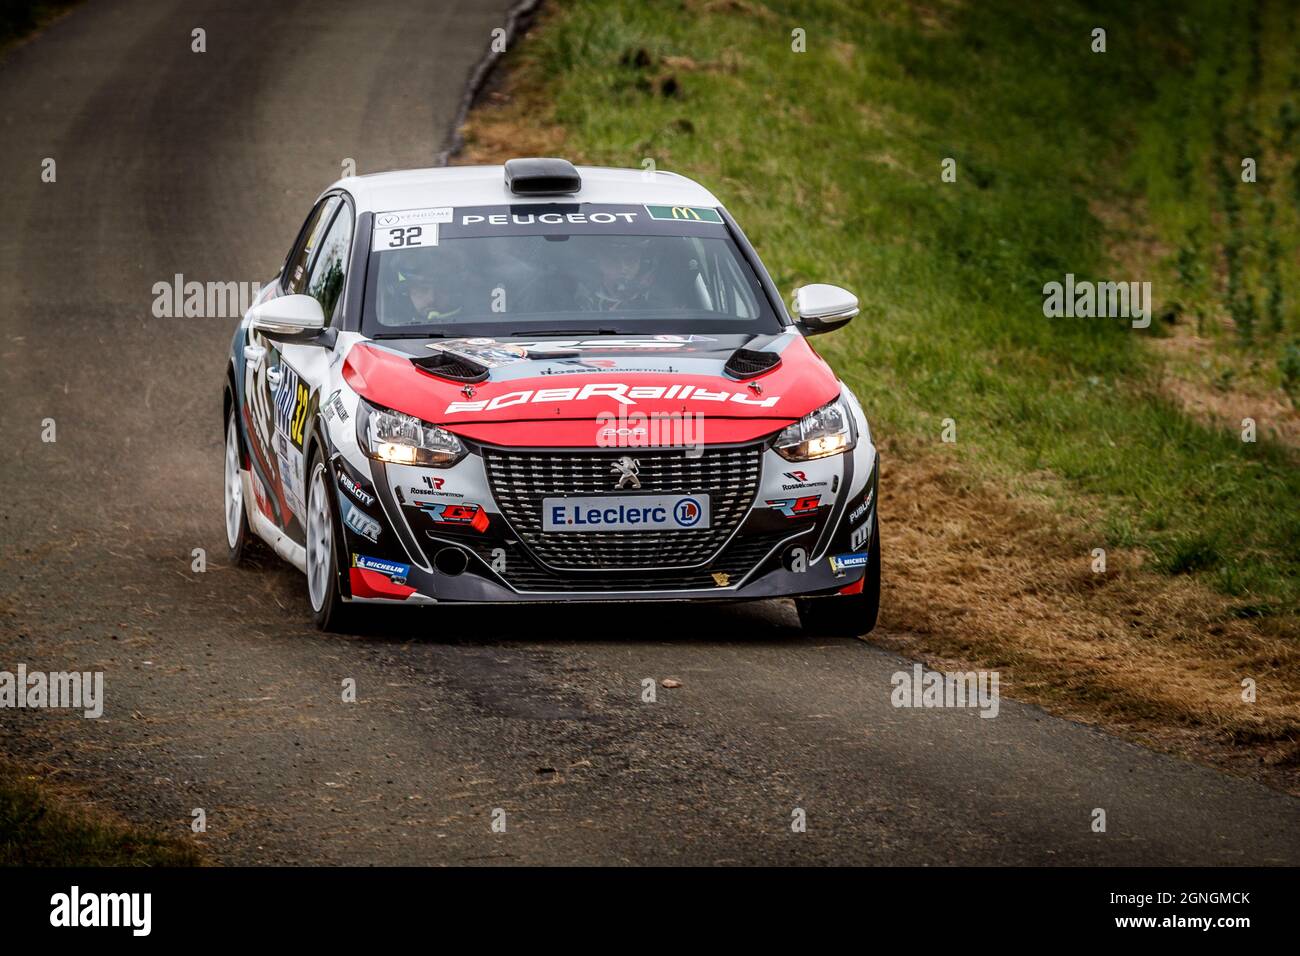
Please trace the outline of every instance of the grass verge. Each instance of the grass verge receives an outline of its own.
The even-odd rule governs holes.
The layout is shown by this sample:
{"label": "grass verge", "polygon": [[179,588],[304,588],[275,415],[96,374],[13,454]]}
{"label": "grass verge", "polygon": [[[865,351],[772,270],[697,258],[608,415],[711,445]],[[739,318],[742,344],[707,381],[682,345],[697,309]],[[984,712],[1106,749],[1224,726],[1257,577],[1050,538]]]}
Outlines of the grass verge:
{"label": "grass verge", "polygon": [[[1300,593],[1300,468],[1293,450],[1262,431],[1256,443],[1188,411],[1168,390],[1169,361],[1156,345],[1162,322],[1143,333],[1126,321],[1044,318],[1042,285],[1071,273],[1081,280],[1152,280],[1119,255],[1129,236],[1107,210],[1122,209],[1128,222],[1153,205],[1168,219],[1168,201],[1144,170],[1160,130],[1177,127],[1180,85],[1196,82],[1198,56],[1171,22],[1210,36],[1233,11],[1202,2],[1025,5],[1010,1],[881,3],[690,0],[669,6],[624,0],[579,0],[552,9],[509,57],[505,82],[470,115],[463,162],[496,162],[513,155],[557,154],[587,163],[679,170],[723,196],[784,291],[809,281],[834,281],[860,293],[864,313],[851,327],[815,343],[862,399],[886,453],[882,506],[886,552],[885,640],[917,654],[1000,668],[1018,695],[1294,786],[1300,750],[1300,666],[1296,642]],[[1093,52],[1093,29],[1106,29],[1107,52]],[[1104,573],[1093,571],[1097,548],[1108,555]],[[955,162],[956,181],[942,180],[945,159]],[[1255,682],[1256,700],[1242,699],[1246,680]]]}
{"label": "grass verge", "polygon": [[0,763],[0,866],[57,867],[86,866],[194,866],[203,862],[199,851],[191,844],[125,822],[88,805],[82,796],[64,796],[45,780]]}

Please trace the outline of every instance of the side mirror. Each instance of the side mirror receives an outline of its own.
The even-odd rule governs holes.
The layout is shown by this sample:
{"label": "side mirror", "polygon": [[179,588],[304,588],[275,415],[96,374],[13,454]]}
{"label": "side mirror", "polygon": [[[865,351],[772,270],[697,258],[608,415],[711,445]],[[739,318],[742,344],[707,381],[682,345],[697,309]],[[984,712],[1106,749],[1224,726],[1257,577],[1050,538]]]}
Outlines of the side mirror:
{"label": "side mirror", "polygon": [[854,294],[838,286],[817,283],[801,287],[795,291],[792,305],[802,327],[806,334],[820,334],[843,326],[859,313],[859,302]]}
{"label": "side mirror", "polygon": [[251,309],[251,327],[257,331],[271,335],[291,335],[303,333],[319,332],[325,328],[325,318],[319,302],[313,296],[302,294],[276,296]]}

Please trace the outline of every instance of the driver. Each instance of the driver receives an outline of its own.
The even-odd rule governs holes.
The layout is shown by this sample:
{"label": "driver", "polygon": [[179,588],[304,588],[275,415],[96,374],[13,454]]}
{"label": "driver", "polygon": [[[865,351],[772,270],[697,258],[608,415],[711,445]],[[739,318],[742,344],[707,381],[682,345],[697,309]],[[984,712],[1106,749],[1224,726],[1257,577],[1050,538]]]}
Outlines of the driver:
{"label": "driver", "polygon": [[646,268],[647,239],[633,236],[612,236],[601,240],[596,246],[595,260],[597,268],[596,285],[581,284],[578,291],[579,306],[588,311],[611,311],[632,308],[646,308],[650,303],[650,292],[653,285],[652,269]]}
{"label": "driver", "polygon": [[[404,251],[396,254],[401,256],[395,270],[396,282],[390,324],[420,325],[437,323],[458,315],[463,309],[463,294],[458,286],[448,281],[446,277],[457,272],[457,264],[446,249]],[[442,261],[435,262],[435,256],[440,257]]]}

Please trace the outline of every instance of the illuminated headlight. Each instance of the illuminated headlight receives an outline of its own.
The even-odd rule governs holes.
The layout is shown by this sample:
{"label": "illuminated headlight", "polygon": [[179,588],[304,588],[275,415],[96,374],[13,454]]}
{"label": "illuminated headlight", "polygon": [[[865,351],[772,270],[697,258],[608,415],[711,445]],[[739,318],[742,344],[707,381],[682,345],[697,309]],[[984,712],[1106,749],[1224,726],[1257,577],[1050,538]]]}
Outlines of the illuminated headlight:
{"label": "illuminated headlight", "polygon": [[367,412],[359,423],[358,437],[363,451],[370,457],[391,463],[437,467],[449,467],[465,456],[466,450],[460,440],[453,434],[439,427],[412,416],[372,405],[363,401],[360,406]]}
{"label": "illuminated headlight", "polygon": [[818,459],[841,453],[852,449],[856,442],[848,409],[842,399],[838,399],[809,414],[781,432],[774,443],[775,450],[784,458],[790,461],[806,461]]}

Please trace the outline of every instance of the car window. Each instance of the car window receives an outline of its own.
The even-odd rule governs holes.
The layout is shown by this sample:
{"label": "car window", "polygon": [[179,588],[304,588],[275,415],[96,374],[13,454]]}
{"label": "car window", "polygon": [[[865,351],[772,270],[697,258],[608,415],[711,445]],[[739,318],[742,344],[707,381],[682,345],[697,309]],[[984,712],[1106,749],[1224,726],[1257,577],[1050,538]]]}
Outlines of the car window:
{"label": "car window", "polygon": [[310,270],[310,275],[307,285],[307,293],[319,301],[327,322],[331,321],[343,289],[345,274],[353,230],[353,216],[351,207],[343,202],[319,245],[319,250]]}
{"label": "car window", "polygon": [[363,327],[367,334],[385,336],[442,333],[476,336],[528,334],[554,328],[572,331],[589,328],[640,334],[647,332],[774,332],[781,327],[751,266],[746,262],[718,212],[707,208],[696,218],[682,218],[670,207],[580,204],[404,209],[379,215],[368,265]]}
{"label": "car window", "polygon": [[339,200],[338,196],[330,196],[322,200],[312,211],[299,234],[299,244],[291,255],[285,266],[284,281],[285,291],[291,294],[301,293],[306,286],[307,272],[313,253],[318,247],[322,232]]}

